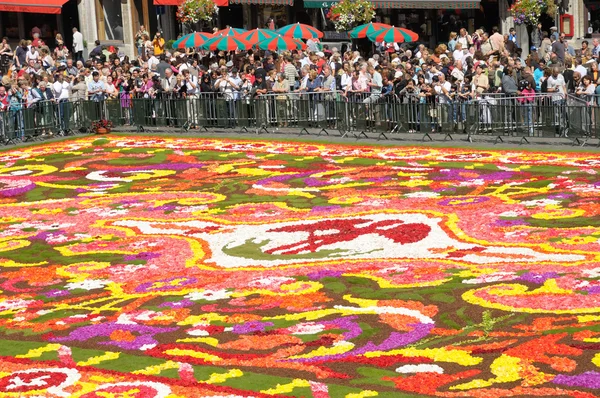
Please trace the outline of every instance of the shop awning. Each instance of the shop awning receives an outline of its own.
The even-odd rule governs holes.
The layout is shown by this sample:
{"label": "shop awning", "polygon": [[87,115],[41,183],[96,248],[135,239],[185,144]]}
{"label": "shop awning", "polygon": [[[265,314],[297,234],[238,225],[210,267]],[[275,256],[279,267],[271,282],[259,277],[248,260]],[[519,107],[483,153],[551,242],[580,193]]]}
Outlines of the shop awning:
{"label": "shop awning", "polygon": [[[374,0],[372,2],[375,8],[384,9],[466,9],[480,9],[480,0],[457,1],[445,0]],[[309,0],[304,0],[304,8],[328,8],[338,2],[335,0],[321,1]]]}
{"label": "shop awning", "polygon": [[[179,6],[182,2],[184,0],[154,0],[153,3],[156,6]],[[228,0],[215,0],[214,3],[218,6],[228,6]]]}
{"label": "shop awning", "polygon": [[228,0],[233,4],[249,4],[270,5],[293,5],[293,0]]}
{"label": "shop awning", "polygon": [[68,0],[0,0],[0,11],[5,12],[20,12],[31,13],[54,14],[60,14],[62,7]]}

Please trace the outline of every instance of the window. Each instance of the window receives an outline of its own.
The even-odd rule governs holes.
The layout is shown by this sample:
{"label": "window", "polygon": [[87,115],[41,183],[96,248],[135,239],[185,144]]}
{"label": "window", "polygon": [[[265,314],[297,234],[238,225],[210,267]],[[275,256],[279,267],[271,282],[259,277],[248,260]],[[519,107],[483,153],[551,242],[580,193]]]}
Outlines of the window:
{"label": "window", "polygon": [[101,9],[102,11],[96,13],[98,25],[98,35],[101,40],[106,40],[123,41],[123,24],[121,4],[121,0],[96,0],[97,10]]}
{"label": "window", "polygon": [[13,39],[20,39],[18,21],[18,17],[16,12],[0,12],[2,19],[2,25],[4,29],[2,36],[6,36]]}

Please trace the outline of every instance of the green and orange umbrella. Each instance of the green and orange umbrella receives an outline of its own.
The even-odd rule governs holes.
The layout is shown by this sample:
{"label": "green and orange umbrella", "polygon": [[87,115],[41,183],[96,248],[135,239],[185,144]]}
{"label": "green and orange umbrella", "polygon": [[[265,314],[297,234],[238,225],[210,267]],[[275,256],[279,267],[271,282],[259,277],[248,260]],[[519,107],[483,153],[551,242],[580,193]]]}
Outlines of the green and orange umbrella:
{"label": "green and orange umbrella", "polygon": [[383,29],[388,29],[392,27],[391,25],[380,23],[369,22],[369,23],[358,26],[349,31],[349,36],[354,39],[365,38],[369,35],[379,31]]}
{"label": "green and orange umbrella", "polygon": [[264,40],[273,38],[279,35],[278,33],[272,30],[264,29],[257,28],[246,32],[238,36],[247,41],[253,45],[255,45],[260,42]]}
{"label": "green and orange umbrella", "polygon": [[243,34],[247,32],[247,30],[239,28],[236,28],[228,27],[226,28],[218,31],[214,33],[213,37],[224,36],[234,36]]}
{"label": "green and orange umbrella", "polygon": [[277,51],[286,51],[297,50],[306,48],[306,44],[299,40],[295,39],[291,37],[286,37],[278,35],[278,36],[268,39],[262,41],[257,44],[257,47],[264,50]]}
{"label": "green and orange umbrella", "polygon": [[238,49],[243,50],[249,49],[252,45],[248,42],[238,37],[230,36],[218,36],[207,40],[204,44],[200,46],[202,49],[214,51],[218,50],[225,51],[233,51]]}
{"label": "green and orange umbrella", "polygon": [[173,48],[177,49],[190,48],[196,48],[201,46],[207,40],[213,37],[213,35],[209,33],[201,32],[195,32],[184,36],[180,38],[173,43]]}
{"label": "green and orange umbrella", "polygon": [[309,25],[299,23],[287,25],[277,30],[277,32],[283,36],[298,39],[310,39],[319,38],[323,37],[323,33],[317,29]]}
{"label": "green and orange umbrella", "polygon": [[407,29],[392,26],[391,28],[385,29],[380,30],[367,35],[367,36],[371,41],[380,42],[396,43],[411,42],[418,40],[418,34],[414,32]]}

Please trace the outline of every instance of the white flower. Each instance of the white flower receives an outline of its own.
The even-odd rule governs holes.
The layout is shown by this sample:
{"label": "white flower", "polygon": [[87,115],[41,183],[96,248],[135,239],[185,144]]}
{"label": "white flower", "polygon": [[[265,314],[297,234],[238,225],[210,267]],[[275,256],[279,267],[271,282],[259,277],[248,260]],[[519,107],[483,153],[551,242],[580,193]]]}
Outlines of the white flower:
{"label": "white flower", "polygon": [[517,217],[521,215],[524,215],[525,213],[521,211],[507,211],[498,215],[498,216],[503,217]]}
{"label": "white flower", "polygon": [[248,283],[248,287],[259,288],[263,288],[274,287],[282,285],[286,283],[295,281],[295,278],[283,277],[267,277],[263,278],[255,279]]}
{"label": "white flower", "polygon": [[404,365],[397,368],[395,372],[404,374],[411,373],[434,373],[443,374],[444,370],[440,366],[433,364],[418,364],[416,365]]}
{"label": "white flower", "polygon": [[230,297],[232,293],[224,289],[219,290],[206,290],[195,292],[191,292],[184,297],[193,301],[203,300],[214,301],[225,299]]}
{"label": "white flower", "polygon": [[520,205],[521,204],[528,207],[543,207],[551,205],[556,205],[561,203],[560,201],[551,199],[536,199],[538,200],[533,200],[520,202]]}
{"label": "white flower", "polygon": [[511,280],[515,278],[515,274],[511,272],[496,272],[493,274],[487,274],[479,275],[476,279],[463,280],[462,284],[463,283],[468,284],[475,284],[488,283],[502,281]]}
{"label": "white flower", "polygon": [[1,302],[0,303],[0,311],[12,310],[17,309],[26,308],[28,307],[30,303],[34,302],[35,300],[13,299],[9,299]]}
{"label": "white flower", "polygon": [[301,323],[287,328],[287,331],[295,335],[306,335],[319,333],[325,330],[325,325],[319,324],[312,322],[307,322],[305,323]]}
{"label": "white flower", "polygon": [[585,277],[590,278],[600,278],[600,267],[599,267],[591,269],[582,271],[582,273]]}
{"label": "white flower", "polygon": [[86,290],[92,290],[104,288],[109,282],[104,280],[96,280],[90,279],[92,280],[87,280],[80,282],[72,282],[65,285],[65,288],[69,290],[81,289]]}
{"label": "white flower", "polygon": [[408,198],[433,198],[438,197],[441,195],[440,194],[436,192],[432,192],[423,191],[419,192],[414,192],[403,195]]}

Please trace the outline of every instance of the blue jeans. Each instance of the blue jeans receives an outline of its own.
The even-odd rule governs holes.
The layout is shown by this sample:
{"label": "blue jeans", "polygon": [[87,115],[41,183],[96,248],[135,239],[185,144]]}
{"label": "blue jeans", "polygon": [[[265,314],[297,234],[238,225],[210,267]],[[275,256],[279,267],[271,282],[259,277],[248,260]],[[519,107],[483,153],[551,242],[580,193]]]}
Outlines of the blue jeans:
{"label": "blue jeans", "polygon": [[59,128],[63,131],[67,130],[68,126],[68,122],[70,118],[70,104],[67,99],[61,99],[63,100],[59,100],[58,109]]}

